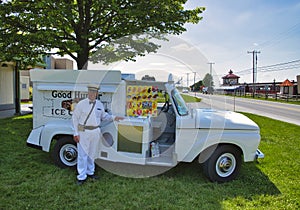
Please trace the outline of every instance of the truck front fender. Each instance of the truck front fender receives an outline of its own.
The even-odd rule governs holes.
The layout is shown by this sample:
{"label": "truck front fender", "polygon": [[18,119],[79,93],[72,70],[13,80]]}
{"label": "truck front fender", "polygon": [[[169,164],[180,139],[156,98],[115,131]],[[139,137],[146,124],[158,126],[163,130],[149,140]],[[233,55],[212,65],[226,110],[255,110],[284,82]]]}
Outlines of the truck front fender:
{"label": "truck front fender", "polygon": [[[190,162],[194,160],[197,156],[203,152],[202,159],[206,159],[207,158],[205,154],[210,154],[212,149],[215,149],[218,144],[224,144],[233,145],[240,149],[243,155],[245,163],[246,162],[255,160],[256,152],[257,148],[260,141],[260,136],[257,131],[233,130],[226,130],[222,131],[215,130],[213,131],[199,131],[197,135],[195,135],[195,139],[191,145],[186,152],[180,155],[181,159],[178,161]],[[179,148],[185,148],[181,145],[176,145],[178,148],[178,153],[180,152]],[[206,149],[211,148],[208,150]]]}

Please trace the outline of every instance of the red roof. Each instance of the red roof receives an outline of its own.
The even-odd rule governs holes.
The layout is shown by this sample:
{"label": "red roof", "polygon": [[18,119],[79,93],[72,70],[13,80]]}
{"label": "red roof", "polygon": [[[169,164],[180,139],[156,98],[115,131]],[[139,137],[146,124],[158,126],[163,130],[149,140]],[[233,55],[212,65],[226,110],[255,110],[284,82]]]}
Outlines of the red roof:
{"label": "red roof", "polygon": [[280,86],[293,86],[293,84],[287,79],[282,83],[281,82]]}
{"label": "red roof", "polygon": [[230,70],[228,75],[227,75],[221,78],[223,79],[227,79],[232,78],[230,79],[234,78],[233,79],[237,78],[241,78],[240,77],[232,73],[234,72],[231,70]]}

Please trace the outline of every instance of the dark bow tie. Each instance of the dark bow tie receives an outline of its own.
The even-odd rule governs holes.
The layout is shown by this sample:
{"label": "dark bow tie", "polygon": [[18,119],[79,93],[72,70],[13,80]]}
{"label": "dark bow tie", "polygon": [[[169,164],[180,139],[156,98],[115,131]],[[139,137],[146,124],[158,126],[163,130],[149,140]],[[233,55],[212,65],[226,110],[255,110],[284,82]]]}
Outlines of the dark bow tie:
{"label": "dark bow tie", "polygon": [[96,102],[94,101],[89,101],[89,104],[94,104]]}

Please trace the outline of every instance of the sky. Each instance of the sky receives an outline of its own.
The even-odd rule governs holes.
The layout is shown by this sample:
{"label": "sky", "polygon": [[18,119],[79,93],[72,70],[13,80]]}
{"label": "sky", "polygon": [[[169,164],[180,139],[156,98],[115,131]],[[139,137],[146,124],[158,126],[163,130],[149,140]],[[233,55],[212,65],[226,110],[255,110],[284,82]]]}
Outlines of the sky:
{"label": "sky", "polygon": [[[188,31],[181,36],[200,50],[213,65],[214,73],[220,77],[226,75],[230,69],[235,73],[241,77],[239,82],[252,82],[253,79],[252,70],[249,70],[247,75],[243,70],[251,69],[253,64],[253,53],[247,53],[255,50],[261,52],[257,54],[257,67],[268,66],[298,60],[300,59],[300,1],[294,0],[228,0],[224,1],[218,0],[189,0],[189,7],[202,6],[206,7],[206,11],[203,14],[203,19],[198,25],[187,25]],[[298,62],[298,68],[281,70],[274,68],[275,71],[260,72],[258,67],[257,80],[257,82],[282,81],[286,79],[292,80],[296,80],[296,75],[300,75],[300,66]]]}
{"label": "sky", "polygon": [[[121,62],[115,63],[107,67],[100,67],[89,63],[89,69],[101,68],[112,69],[118,69],[125,73],[135,73],[138,80],[145,74],[154,76],[159,80],[166,80],[169,73],[173,74],[176,81],[180,81],[183,86],[190,85],[195,81],[201,80],[208,72],[213,74],[215,86],[222,82],[222,76],[225,76],[231,70],[240,77],[239,83],[249,83],[253,81],[252,67],[253,63],[253,56],[252,51],[258,51],[257,56],[257,61],[258,71],[256,77],[256,82],[271,82],[275,79],[276,82],[280,82],[286,79],[292,80],[296,80],[296,75],[300,75],[300,62],[289,63],[300,59],[300,1],[292,0],[189,0],[186,5],[186,8],[205,7],[206,9],[202,15],[203,19],[197,24],[186,24],[187,31],[179,36],[173,36],[169,37],[169,42],[160,43],[162,46],[158,53],[146,55],[145,57],[138,58],[136,62]],[[285,65],[278,65],[276,64],[290,63]]]}

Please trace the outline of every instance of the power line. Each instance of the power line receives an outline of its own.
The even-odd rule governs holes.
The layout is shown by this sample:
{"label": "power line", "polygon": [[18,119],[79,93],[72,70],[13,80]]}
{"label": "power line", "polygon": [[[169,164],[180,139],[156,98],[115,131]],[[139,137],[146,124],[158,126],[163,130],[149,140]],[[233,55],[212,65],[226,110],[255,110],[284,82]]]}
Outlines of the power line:
{"label": "power line", "polygon": [[275,45],[283,40],[287,39],[288,36],[293,32],[297,30],[299,30],[300,22],[297,23],[291,27],[279,34],[276,35],[278,36],[274,36],[273,39],[271,39],[260,44],[258,45],[264,49]]}
{"label": "power line", "polygon": [[300,60],[296,60],[294,61],[293,61],[282,63],[266,66],[259,67],[259,70],[263,72],[270,71],[279,71],[288,69],[292,69],[300,67]]}
{"label": "power line", "polygon": [[[300,59],[298,60],[297,60],[281,63],[265,66],[257,67],[257,71],[260,72],[268,72],[279,71],[283,71],[293,69],[300,68]],[[246,75],[251,73],[252,68],[248,68],[250,69],[246,69],[236,72],[236,73],[240,75]]]}

